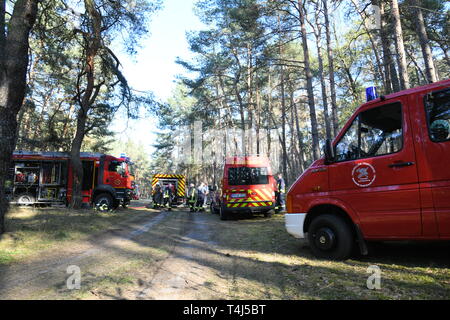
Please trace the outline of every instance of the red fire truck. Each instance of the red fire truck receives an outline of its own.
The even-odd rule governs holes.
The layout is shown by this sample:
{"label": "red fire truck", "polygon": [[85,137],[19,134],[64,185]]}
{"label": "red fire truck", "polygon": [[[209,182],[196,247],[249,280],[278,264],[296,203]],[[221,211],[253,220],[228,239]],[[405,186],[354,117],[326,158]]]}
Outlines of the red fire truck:
{"label": "red fire truck", "polygon": [[317,161],[299,177],[287,193],[287,212],[285,220],[287,232],[298,238],[307,238],[312,252],[319,257],[333,259],[345,259],[350,256],[353,248],[358,245],[361,253],[367,254],[366,241],[385,240],[450,240],[450,170],[448,165],[450,161],[450,79],[440,82],[377,98],[361,106],[348,121],[333,143],[327,141],[325,148],[325,158]]}
{"label": "red fire truck", "polygon": [[243,157],[230,157],[226,159],[224,169],[223,178],[221,184],[221,193],[216,196],[211,205],[211,210],[220,214],[221,220],[227,220],[234,214],[246,212],[257,213],[262,213],[266,216],[270,216],[270,212],[275,206],[275,180],[272,174],[269,158],[261,156],[245,156]]}
{"label": "red fire truck", "polygon": [[[51,152],[30,152],[18,151],[13,153],[13,165],[10,170],[9,177],[6,187],[7,193],[11,203],[23,205],[42,204],[69,204],[72,198],[73,182],[73,171],[70,162],[70,157],[67,153]],[[130,202],[133,185],[132,163],[127,157],[117,158],[107,155],[95,153],[81,153],[80,157],[83,165],[83,176],[82,187],[83,203],[89,205],[93,204],[102,210],[109,210],[117,207],[122,204],[125,208]]]}

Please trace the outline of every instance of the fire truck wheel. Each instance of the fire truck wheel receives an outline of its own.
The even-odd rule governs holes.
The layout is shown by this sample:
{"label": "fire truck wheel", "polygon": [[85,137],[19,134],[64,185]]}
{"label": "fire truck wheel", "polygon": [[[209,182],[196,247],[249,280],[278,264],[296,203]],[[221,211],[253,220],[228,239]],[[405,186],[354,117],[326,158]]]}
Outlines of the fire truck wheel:
{"label": "fire truck wheel", "polygon": [[265,211],[264,213],[264,217],[268,218],[272,217],[272,213],[269,209],[269,211]]}
{"label": "fire truck wheel", "polygon": [[210,210],[211,214],[219,214],[220,212],[221,211],[216,208],[215,207],[213,203],[211,203],[210,206]]}
{"label": "fire truck wheel", "polygon": [[222,206],[224,205],[221,205],[219,211],[219,215],[221,220],[224,221],[229,220],[229,214],[227,210]]}
{"label": "fire truck wheel", "polygon": [[114,203],[113,199],[111,195],[107,193],[104,193],[97,195],[94,201],[95,206],[101,211],[108,211],[112,209],[114,205]]}
{"label": "fire truck wheel", "polygon": [[35,202],[35,198],[32,194],[26,193],[25,193],[18,196],[16,201],[18,205],[31,205]]}
{"label": "fire truck wheel", "polygon": [[352,252],[354,239],[352,231],[349,225],[341,218],[333,215],[325,214],[317,217],[312,221],[308,230],[308,237],[309,245],[314,255],[319,258],[335,260],[345,260],[349,258]]}

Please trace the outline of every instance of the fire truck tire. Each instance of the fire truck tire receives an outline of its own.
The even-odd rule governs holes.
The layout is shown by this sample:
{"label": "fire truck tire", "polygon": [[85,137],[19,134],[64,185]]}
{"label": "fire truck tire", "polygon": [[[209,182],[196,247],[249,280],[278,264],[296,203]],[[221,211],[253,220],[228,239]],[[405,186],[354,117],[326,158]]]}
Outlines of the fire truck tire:
{"label": "fire truck tire", "polygon": [[101,193],[95,197],[94,204],[100,211],[108,211],[114,208],[114,201],[112,196],[110,194],[106,193]]}
{"label": "fire truck tire", "polygon": [[220,209],[218,209],[215,207],[213,203],[211,203],[210,206],[210,210],[211,214],[220,214]]}
{"label": "fire truck tire", "polygon": [[228,211],[225,209],[223,205],[221,205],[219,211],[219,215],[221,220],[224,221],[228,220],[230,219],[230,215]]}
{"label": "fire truck tire", "polygon": [[264,217],[268,218],[272,217],[272,213],[271,210],[266,211],[264,213]]}
{"label": "fire truck tire", "polygon": [[308,229],[308,240],[310,248],[314,255],[319,258],[334,260],[346,260],[351,256],[353,249],[354,239],[352,230],[348,223],[338,216],[326,214],[325,215],[321,215],[313,219]]}
{"label": "fire truck tire", "polygon": [[25,194],[20,194],[16,199],[17,204],[20,205],[31,205],[35,203],[35,199],[34,195],[33,195],[29,193],[23,193]]}

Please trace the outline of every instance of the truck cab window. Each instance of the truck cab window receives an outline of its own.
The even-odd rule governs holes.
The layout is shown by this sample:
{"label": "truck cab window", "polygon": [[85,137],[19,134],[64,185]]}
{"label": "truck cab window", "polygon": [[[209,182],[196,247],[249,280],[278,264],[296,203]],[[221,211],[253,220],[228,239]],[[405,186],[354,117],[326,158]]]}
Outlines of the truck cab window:
{"label": "truck cab window", "polygon": [[354,121],[349,129],[336,146],[336,161],[346,161],[385,155],[395,153],[401,150],[403,146],[402,109],[400,103],[395,103],[371,109],[361,113]]}
{"label": "truck cab window", "polygon": [[429,131],[430,137],[432,141],[437,142],[442,142],[450,140],[450,90],[447,89],[443,91],[432,93],[426,96],[425,101],[425,105],[427,114]]}
{"label": "truck cab window", "polygon": [[126,164],[125,162],[115,161],[111,161],[108,167],[108,171],[112,172],[116,172],[121,175],[124,175],[126,172]]}
{"label": "truck cab window", "polygon": [[346,161],[353,160],[357,159],[359,155],[358,148],[358,135],[359,117],[357,117],[344,135],[336,146],[336,161]]}

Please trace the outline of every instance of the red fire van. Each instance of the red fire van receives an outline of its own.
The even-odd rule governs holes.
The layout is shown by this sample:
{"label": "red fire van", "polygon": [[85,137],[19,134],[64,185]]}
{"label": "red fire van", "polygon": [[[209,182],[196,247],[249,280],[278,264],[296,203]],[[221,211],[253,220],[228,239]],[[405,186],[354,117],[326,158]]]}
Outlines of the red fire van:
{"label": "red fire van", "polygon": [[366,241],[387,240],[450,240],[450,79],[440,82],[380,97],[361,106],[348,121],[333,143],[327,141],[325,148],[325,158],[317,161],[299,177],[287,193],[287,212],[285,222],[287,232],[298,238],[307,238],[312,252],[319,257],[331,259],[347,259],[357,244],[362,254],[367,254]]}
{"label": "red fire van", "polygon": [[226,220],[230,218],[232,214],[236,214],[245,212],[262,213],[266,216],[270,216],[270,211],[275,207],[275,195],[274,191],[275,185],[275,181],[271,170],[269,158],[261,156],[246,156],[244,157],[231,157],[226,159],[221,187],[221,192],[213,202],[211,206],[212,210],[219,213],[221,220]]}

